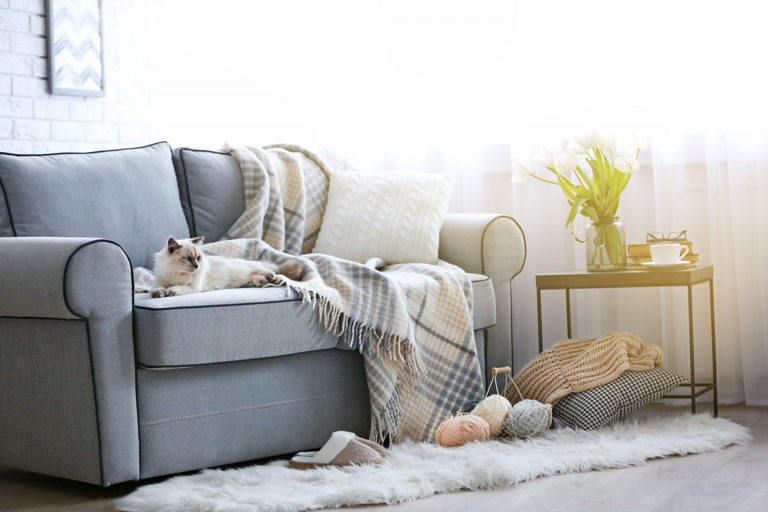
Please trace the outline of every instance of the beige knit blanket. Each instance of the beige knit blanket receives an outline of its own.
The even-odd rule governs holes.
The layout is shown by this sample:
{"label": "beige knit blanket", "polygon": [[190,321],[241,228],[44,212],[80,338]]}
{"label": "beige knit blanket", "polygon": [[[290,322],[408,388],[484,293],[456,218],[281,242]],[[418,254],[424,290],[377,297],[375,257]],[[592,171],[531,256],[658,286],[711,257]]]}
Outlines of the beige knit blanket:
{"label": "beige knit blanket", "polygon": [[649,343],[634,335],[626,332],[611,332],[599,338],[575,339],[562,341],[542,353],[515,376],[513,380],[523,397],[521,398],[511,382],[507,387],[504,394],[513,404],[523,398],[536,400],[543,403],[553,404],[570,393],[585,391],[610,382],[614,380],[627,370],[640,371],[663,365],[663,356],[660,346]]}

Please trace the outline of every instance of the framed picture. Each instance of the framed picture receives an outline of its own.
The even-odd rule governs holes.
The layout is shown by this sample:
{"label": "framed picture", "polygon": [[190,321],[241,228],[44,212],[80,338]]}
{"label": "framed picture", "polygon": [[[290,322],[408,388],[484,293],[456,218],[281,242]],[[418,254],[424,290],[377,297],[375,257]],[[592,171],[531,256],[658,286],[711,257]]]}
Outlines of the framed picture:
{"label": "framed picture", "polygon": [[104,75],[101,0],[47,0],[48,46],[48,67],[49,93],[59,95],[88,96],[104,96]]}

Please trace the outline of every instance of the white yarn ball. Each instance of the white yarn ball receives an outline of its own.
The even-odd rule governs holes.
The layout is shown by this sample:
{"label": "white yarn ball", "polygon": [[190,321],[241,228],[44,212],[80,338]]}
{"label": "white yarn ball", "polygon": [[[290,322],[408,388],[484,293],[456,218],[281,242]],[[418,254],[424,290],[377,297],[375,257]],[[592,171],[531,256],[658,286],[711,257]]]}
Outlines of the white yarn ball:
{"label": "white yarn ball", "polygon": [[504,397],[498,394],[494,394],[487,397],[478,404],[471,412],[471,414],[479,416],[486,420],[490,427],[490,434],[494,437],[498,435],[506,418],[512,407],[511,403]]}
{"label": "white yarn ball", "polygon": [[502,425],[502,435],[506,437],[515,437],[520,438],[536,436],[546,431],[550,427],[552,420],[552,406],[549,404],[544,404],[535,400],[525,399],[515,404],[510,410]]}

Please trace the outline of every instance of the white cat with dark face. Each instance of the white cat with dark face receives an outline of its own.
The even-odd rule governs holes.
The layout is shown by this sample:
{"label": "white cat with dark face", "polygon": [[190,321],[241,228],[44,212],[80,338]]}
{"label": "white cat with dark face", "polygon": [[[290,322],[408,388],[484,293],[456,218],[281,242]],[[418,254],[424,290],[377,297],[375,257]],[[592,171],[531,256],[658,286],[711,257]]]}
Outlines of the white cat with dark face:
{"label": "white cat with dark face", "polygon": [[176,241],[172,236],[162,251],[156,253],[154,270],[156,282],[156,288],[152,290],[152,296],[156,298],[229,288],[250,287],[259,287],[276,282],[275,277],[278,273],[294,280],[300,280],[305,272],[305,266],[297,261],[291,261],[280,266],[270,263],[203,254],[202,248],[203,237]]}

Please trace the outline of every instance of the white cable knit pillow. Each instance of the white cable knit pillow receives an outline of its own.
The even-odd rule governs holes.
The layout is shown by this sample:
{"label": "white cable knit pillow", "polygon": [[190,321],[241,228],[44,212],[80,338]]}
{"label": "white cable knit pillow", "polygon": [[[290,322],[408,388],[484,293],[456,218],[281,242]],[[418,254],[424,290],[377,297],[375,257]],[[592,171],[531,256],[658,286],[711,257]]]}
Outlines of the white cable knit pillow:
{"label": "white cable knit pillow", "polygon": [[453,176],[446,173],[433,174],[400,171],[378,172],[345,172],[334,172],[331,176],[326,207],[320,231],[313,252],[333,255],[340,258],[363,263],[373,257],[379,257],[389,264],[411,262],[434,264],[438,259],[439,233],[453,185]]}

